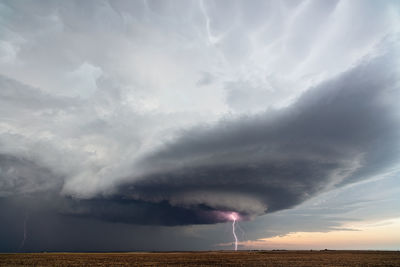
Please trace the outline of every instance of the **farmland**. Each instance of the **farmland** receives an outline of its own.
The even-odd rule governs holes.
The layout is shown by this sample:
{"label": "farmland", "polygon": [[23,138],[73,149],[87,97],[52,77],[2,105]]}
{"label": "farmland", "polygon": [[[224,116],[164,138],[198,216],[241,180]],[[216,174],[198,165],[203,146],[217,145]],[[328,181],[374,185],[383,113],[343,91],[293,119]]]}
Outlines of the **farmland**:
{"label": "farmland", "polygon": [[8,254],[0,254],[0,266],[112,266],[224,266],[386,266],[400,266],[400,252],[396,251],[240,251],[236,252],[224,251],[217,251],[213,252],[137,252],[115,253],[30,253]]}

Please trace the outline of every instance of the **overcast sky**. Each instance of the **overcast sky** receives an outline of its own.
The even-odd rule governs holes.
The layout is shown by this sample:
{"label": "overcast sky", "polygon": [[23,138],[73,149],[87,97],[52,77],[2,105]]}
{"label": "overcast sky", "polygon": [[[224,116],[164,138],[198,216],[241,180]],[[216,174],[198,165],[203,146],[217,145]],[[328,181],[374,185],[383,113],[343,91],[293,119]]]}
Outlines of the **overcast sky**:
{"label": "overcast sky", "polygon": [[233,249],[232,223],[228,215],[233,211],[239,215],[239,249],[400,249],[400,107],[400,1],[263,1],[177,1],[146,0],[128,1],[2,1],[0,6],[0,251],[199,250]]}

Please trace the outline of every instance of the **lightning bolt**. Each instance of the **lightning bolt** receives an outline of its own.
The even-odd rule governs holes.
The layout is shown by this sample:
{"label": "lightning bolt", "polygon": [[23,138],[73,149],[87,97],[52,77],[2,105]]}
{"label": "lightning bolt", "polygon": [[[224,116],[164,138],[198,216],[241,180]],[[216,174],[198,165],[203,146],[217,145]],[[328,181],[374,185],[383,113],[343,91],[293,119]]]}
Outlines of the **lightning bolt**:
{"label": "lightning bolt", "polygon": [[237,234],[236,236],[235,226],[237,218],[237,215],[234,213],[232,213],[230,217],[231,217],[232,221],[232,231],[235,241],[235,251],[237,251],[238,243]]}
{"label": "lightning bolt", "polygon": [[27,226],[28,214],[26,214],[24,221],[24,228],[23,226],[24,231],[23,235],[23,239],[20,245],[18,250],[20,251],[23,247],[25,244],[25,243],[27,236]]}

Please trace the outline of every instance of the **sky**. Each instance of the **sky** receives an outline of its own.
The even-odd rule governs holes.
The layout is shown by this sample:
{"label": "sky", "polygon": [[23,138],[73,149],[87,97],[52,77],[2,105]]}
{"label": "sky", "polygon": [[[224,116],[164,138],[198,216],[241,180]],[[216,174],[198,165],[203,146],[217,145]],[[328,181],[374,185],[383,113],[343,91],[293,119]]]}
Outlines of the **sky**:
{"label": "sky", "polygon": [[400,106],[400,1],[348,1],[342,0],[314,1],[136,0],[94,1],[0,0],[0,252],[81,251],[233,250],[234,246],[231,214],[237,214],[236,231],[239,249],[365,249],[400,250]]}

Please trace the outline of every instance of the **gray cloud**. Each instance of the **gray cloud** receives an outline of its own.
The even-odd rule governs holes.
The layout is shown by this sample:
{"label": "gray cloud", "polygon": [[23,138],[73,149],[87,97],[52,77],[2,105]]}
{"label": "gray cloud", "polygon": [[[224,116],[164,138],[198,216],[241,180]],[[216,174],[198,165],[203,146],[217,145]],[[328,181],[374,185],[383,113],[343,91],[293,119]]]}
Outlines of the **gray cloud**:
{"label": "gray cloud", "polygon": [[203,86],[208,85],[212,83],[214,81],[215,77],[213,77],[213,75],[207,72],[202,72],[201,74],[201,78],[198,80],[196,84],[200,86]]}
{"label": "gray cloud", "polygon": [[[133,178],[133,182],[128,181],[119,186],[114,196],[133,204],[139,201],[147,202],[156,214],[160,204],[167,211],[171,208],[169,215],[160,217],[160,224],[164,224],[162,219],[175,216],[173,209],[182,209],[190,211],[183,219],[176,218],[178,223],[195,223],[192,218],[217,211],[235,211],[250,217],[289,208],[299,204],[320,192],[370,177],[397,163],[399,158],[399,117],[396,101],[399,96],[397,66],[394,60],[396,51],[390,51],[379,57],[365,59],[356,67],[310,90],[298,99],[297,103],[285,109],[267,112],[254,116],[247,116],[240,119],[223,121],[214,126],[192,128],[184,132],[172,142],[142,160],[140,164],[148,174]],[[215,223],[215,217],[208,222]],[[205,218],[201,223],[207,222]]]}
{"label": "gray cloud", "polygon": [[[389,46],[383,55],[364,59],[359,65],[335,78],[307,91],[290,107],[235,119],[226,119],[214,125],[200,126],[184,131],[172,141],[143,158],[132,167],[139,172],[115,180],[111,187],[88,198],[64,197],[60,193],[63,184],[68,182],[69,177],[20,157],[1,155],[2,185],[2,195],[34,193],[43,206],[60,213],[83,217],[92,217],[107,221],[140,224],[167,225],[202,224],[227,221],[221,212],[237,211],[244,219],[293,207],[324,191],[370,177],[398,162],[399,116],[395,101],[399,95],[398,85],[397,64],[394,60],[397,51]],[[55,198],[51,204],[44,204],[37,193],[42,191],[53,192]]]}
{"label": "gray cloud", "polygon": [[62,179],[45,167],[37,165],[35,162],[25,159],[21,159],[14,156],[0,154],[0,197],[5,197],[17,195],[23,195],[33,193],[40,193],[53,190],[56,188],[61,188],[62,183]]}

